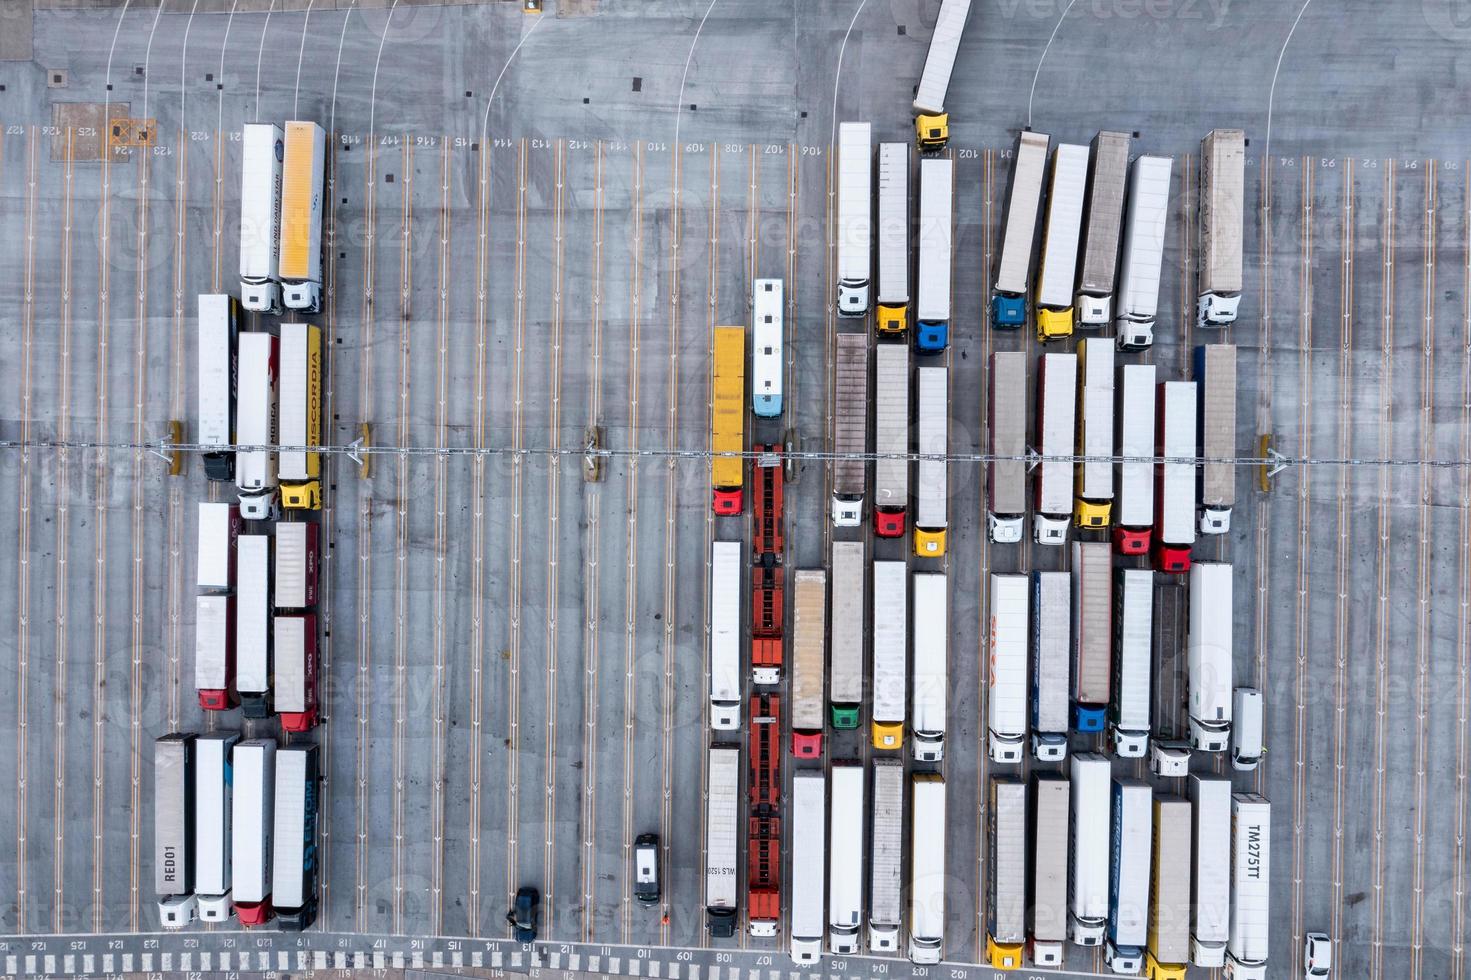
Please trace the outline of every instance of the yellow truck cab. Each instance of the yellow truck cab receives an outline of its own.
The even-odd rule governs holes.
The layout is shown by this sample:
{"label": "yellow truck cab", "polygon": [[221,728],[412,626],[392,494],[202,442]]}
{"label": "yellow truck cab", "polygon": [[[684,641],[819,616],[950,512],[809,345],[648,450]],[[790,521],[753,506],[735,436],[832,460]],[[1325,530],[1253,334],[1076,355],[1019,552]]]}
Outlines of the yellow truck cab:
{"label": "yellow truck cab", "polygon": [[313,480],[308,482],[299,484],[282,484],[281,489],[281,501],[284,509],[307,510],[319,510],[321,506],[321,485],[319,480]]}
{"label": "yellow truck cab", "polygon": [[1073,312],[1071,308],[1057,310],[1038,307],[1036,314],[1036,333],[1038,341],[1044,343],[1069,337],[1073,334]]}
{"label": "yellow truck cab", "polygon": [[890,723],[874,721],[872,725],[872,743],[874,748],[884,750],[897,750],[902,748],[904,723],[900,722]]}
{"label": "yellow truck cab", "polygon": [[1075,526],[1081,529],[1102,529],[1109,527],[1111,514],[1111,501],[1095,502],[1079,499],[1075,503],[1074,520]]}
{"label": "yellow truck cab", "polygon": [[913,534],[914,552],[917,557],[937,558],[945,556],[947,531],[944,527],[937,530],[928,530],[916,526]]}
{"label": "yellow truck cab", "polygon": [[948,142],[948,113],[932,114],[917,114],[915,120],[917,145],[922,152],[937,152],[944,149]]}
{"label": "yellow truck cab", "polygon": [[1004,944],[998,943],[988,934],[986,942],[988,963],[991,967],[1001,970],[1014,970],[1023,967],[1023,956],[1024,944]]}

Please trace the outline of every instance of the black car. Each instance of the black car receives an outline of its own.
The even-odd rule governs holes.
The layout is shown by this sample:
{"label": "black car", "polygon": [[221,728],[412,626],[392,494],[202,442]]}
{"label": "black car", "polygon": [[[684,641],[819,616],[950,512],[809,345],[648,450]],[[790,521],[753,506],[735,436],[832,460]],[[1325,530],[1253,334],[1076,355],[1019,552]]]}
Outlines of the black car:
{"label": "black car", "polygon": [[530,886],[522,886],[516,893],[514,904],[505,917],[507,922],[513,927],[516,941],[522,943],[531,943],[537,940],[537,924],[540,896],[537,888]]}

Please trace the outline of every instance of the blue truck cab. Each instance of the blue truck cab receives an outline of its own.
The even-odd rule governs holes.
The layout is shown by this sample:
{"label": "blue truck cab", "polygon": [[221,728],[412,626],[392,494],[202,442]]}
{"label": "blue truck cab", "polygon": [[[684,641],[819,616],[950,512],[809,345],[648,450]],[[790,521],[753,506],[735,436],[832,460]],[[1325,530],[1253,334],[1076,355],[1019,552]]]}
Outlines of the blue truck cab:
{"label": "blue truck cab", "polygon": [[1021,295],[998,293],[993,294],[991,309],[993,329],[1016,329],[1025,325],[1026,313],[1026,298]]}

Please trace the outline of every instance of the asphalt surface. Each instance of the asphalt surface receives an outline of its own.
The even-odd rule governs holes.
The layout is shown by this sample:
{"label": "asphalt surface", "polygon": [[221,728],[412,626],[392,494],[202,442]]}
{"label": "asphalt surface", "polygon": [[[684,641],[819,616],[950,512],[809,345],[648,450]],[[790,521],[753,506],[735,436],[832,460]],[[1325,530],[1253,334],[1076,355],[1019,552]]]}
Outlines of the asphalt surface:
{"label": "asphalt surface", "polygon": [[[10,369],[0,390],[0,437],[35,442],[140,443],[193,416],[193,297],[236,288],[240,124],[257,119],[316,118],[334,132],[328,237],[329,439],[345,445],[369,422],[375,446],[518,448],[526,454],[375,456],[367,479],[343,456],[330,461],[323,612],[327,617],[322,934],[504,938],[503,910],[519,883],[542,888],[546,939],[707,948],[701,909],[708,544],[748,534],[746,522],[710,518],[704,462],[615,456],[601,485],[583,483],[580,458],[540,452],[578,446],[589,423],[617,450],[703,449],[707,436],[710,327],[745,322],[753,278],[785,278],[791,355],[787,421],[809,448],[826,441],[832,316],[829,198],[833,117],[872,119],[877,139],[908,139],[908,109],[935,3],[814,2],[777,14],[754,2],[603,3],[597,16],[522,16],[514,4],[262,11],[178,0],[158,8],[36,11],[32,61],[0,64],[0,336]],[[1453,5],[1308,7],[1275,74],[1297,5],[1090,2],[1072,7],[1032,82],[1060,6],[997,0],[975,8],[955,76],[956,243],[950,380],[952,452],[984,449],[985,359],[991,348],[1036,350],[1035,340],[987,330],[982,312],[1016,128],[1027,124],[1084,143],[1098,127],[1140,131],[1135,150],[1174,155],[1176,191],[1154,360],[1164,379],[1187,377],[1191,327],[1195,148],[1214,125],[1248,130],[1247,287],[1239,323],[1238,453],[1254,456],[1262,432],[1289,458],[1369,462],[1288,467],[1265,495],[1243,468],[1232,534],[1197,551],[1236,563],[1236,678],[1266,691],[1268,757],[1238,783],[1274,800],[1272,960],[1284,970],[1310,929],[1335,935],[1344,976],[1443,978],[1463,976],[1471,639],[1471,487],[1468,469],[1375,465],[1372,461],[1471,457],[1466,109],[1447,86],[1466,57]],[[175,480],[156,456],[123,447],[0,452],[0,539],[15,542],[10,586],[0,590],[0,666],[14,695],[0,700],[0,731],[15,733],[0,768],[17,849],[0,854],[0,929],[13,937],[152,932],[150,741],[167,730],[237,724],[199,712],[192,688],[193,503],[216,494],[195,461]],[[986,543],[980,470],[951,471],[948,959],[974,963],[984,951],[984,625],[987,572],[1065,567],[1063,553]],[[84,159],[88,133],[52,127],[54,103],[110,99],[157,123],[156,146],[100,161]],[[811,463],[788,489],[788,567],[823,565],[829,539],[822,467]],[[649,910],[629,897],[630,842],[647,830],[665,842],[666,902]],[[837,735],[828,758],[870,758],[859,738]],[[743,938],[739,966],[786,946]],[[1069,967],[1102,968],[1074,947]]]}

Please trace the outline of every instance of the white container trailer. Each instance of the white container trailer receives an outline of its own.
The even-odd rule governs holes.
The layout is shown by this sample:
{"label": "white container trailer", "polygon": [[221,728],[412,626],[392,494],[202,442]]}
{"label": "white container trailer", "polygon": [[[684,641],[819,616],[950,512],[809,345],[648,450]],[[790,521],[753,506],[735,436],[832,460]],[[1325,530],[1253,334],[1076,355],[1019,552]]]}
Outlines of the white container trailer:
{"label": "white container trailer", "polygon": [[1231,815],[1231,890],[1230,935],[1227,951],[1226,976],[1238,980],[1264,980],[1269,952],[1270,899],[1270,837],[1271,803],[1256,793],[1237,793],[1232,796]]}
{"label": "white container trailer", "polygon": [[1070,833],[1070,864],[1071,898],[1069,916],[1069,934],[1073,943],[1085,947],[1102,946],[1109,907],[1110,817],[1110,763],[1103,755],[1089,752],[1074,754],[1070,760],[1071,792]]}
{"label": "white container trailer", "polygon": [[1069,353],[1046,353],[1041,356],[1037,392],[1038,414],[1035,433],[1043,459],[1038,467],[1035,493],[1034,538],[1038,545],[1061,546],[1065,543],[1073,505],[1073,468],[1072,459],[1075,434],[1077,355]]}
{"label": "white container trailer", "polygon": [[1151,875],[1152,828],[1152,792],[1149,784],[1133,779],[1121,779],[1113,781],[1113,831],[1111,857],[1108,938],[1105,948],[1105,962],[1113,972],[1120,974],[1137,974],[1143,967],[1143,951],[1148,935],[1148,912]]}
{"label": "white container trailer", "polygon": [[710,726],[716,731],[729,731],[740,728],[743,688],[741,672],[742,583],[741,546],[739,542],[717,541],[712,544],[710,587]]}
{"label": "white container trailer", "polygon": [[1127,364],[1121,367],[1118,379],[1119,397],[1118,427],[1120,456],[1117,507],[1114,535],[1115,548],[1123,555],[1141,555],[1149,553],[1154,519],[1155,463],[1156,366],[1152,364]]}
{"label": "white container trailer", "polygon": [[882,334],[901,334],[906,331],[910,298],[909,265],[910,224],[909,207],[909,152],[907,143],[883,142],[878,145],[878,221],[876,231],[878,258],[878,272],[876,329]]}
{"label": "white container trailer", "polygon": [[273,909],[280,927],[290,931],[301,931],[311,925],[317,914],[319,771],[318,745],[286,745],[277,752],[274,817],[273,890]]}
{"label": "white container trailer", "polygon": [[1235,456],[1236,402],[1236,346],[1227,344],[1197,346],[1194,356],[1194,372],[1199,395],[1198,418],[1199,445],[1202,462],[1199,473],[1199,490],[1200,504],[1199,529],[1202,534],[1224,534],[1229,531],[1232,508],[1235,500],[1235,465],[1231,461]]}
{"label": "white container trailer", "polygon": [[873,816],[868,932],[868,947],[871,952],[896,952],[899,947],[901,905],[905,774],[903,762],[896,760],[876,760],[873,764],[874,773]]}
{"label": "white container trailer", "polygon": [[1047,341],[1072,335],[1073,326],[1073,298],[1078,262],[1078,252],[1089,161],[1089,146],[1060,143],[1054,151],[1051,183],[1048,195],[1048,210],[1045,222],[1036,294],[1038,341]]}
{"label": "white container trailer", "polygon": [[198,417],[197,441],[205,447],[204,464],[206,475],[210,480],[231,481],[234,474],[234,444],[236,440],[236,356],[237,314],[235,298],[222,294],[199,294],[198,299],[197,401]]}
{"label": "white container trailer", "polygon": [[916,774],[912,776],[911,795],[913,809],[910,863],[909,959],[916,964],[936,964],[943,958],[944,942],[946,869],[945,856],[946,822],[946,786],[941,776],[934,774]]}
{"label": "white container trailer", "polygon": [[988,748],[990,759],[997,764],[1020,764],[1026,738],[1028,703],[1027,681],[1028,601],[1028,581],[1026,575],[993,573],[990,577],[990,595],[988,711]]}
{"label": "white container trailer", "polygon": [[240,248],[240,292],[242,304],[247,310],[265,313],[279,313],[281,308],[279,259],[282,194],[282,169],[284,154],[284,137],[281,129],[273,124],[249,123],[242,128],[242,165]]}
{"label": "white container trailer", "polygon": [[824,888],[826,881],[826,778],[821,771],[797,771],[792,778],[792,806],[790,824],[792,828],[790,904],[790,954],[794,964],[805,965],[815,963],[819,959],[826,926],[824,911]]}
{"label": "white container trailer", "polygon": [[1027,411],[1026,374],[1027,357],[1024,352],[999,351],[992,353],[989,378],[989,451],[992,459],[988,461],[988,533],[994,543],[1019,543],[1024,533],[1027,464],[1026,455]]}
{"label": "white container trailer", "polygon": [[1154,827],[1148,937],[1145,954],[1145,974],[1149,977],[1184,977],[1189,960],[1190,946],[1191,885],[1191,805],[1187,799],[1171,795],[1155,795],[1154,800]]}
{"label": "white container trailer", "polygon": [[1190,552],[1196,536],[1195,473],[1197,462],[1196,423],[1197,401],[1195,382],[1166,382],[1160,385],[1158,443],[1167,462],[1162,461],[1156,498],[1156,566],[1159,571],[1182,574],[1190,568]]}
{"label": "white container trailer", "polygon": [[1027,847],[1028,829],[1026,784],[1016,777],[991,777],[990,796],[987,814],[990,855],[987,877],[987,962],[996,969],[1015,969],[1022,966],[1026,939]]}
{"label": "white container trailer", "polygon": [[1120,269],[1116,323],[1117,345],[1122,350],[1142,350],[1152,346],[1169,212],[1172,159],[1165,157],[1141,156],[1134,161],[1131,170]]}
{"label": "white container trailer", "polygon": [[1088,190],[1085,200],[1085,220],[1075,302],[1079,325],[1085,327],[1105,327],[1111,322],[1130,145],[1130,135],[1121,132],[1100,131],[1091,143]]}
{"label": "white container trailer", "polygon": [[913,755],[916,761],[938,763],[943,759],[946,727],[948,679],[948,651],[947,576],[943,573],[913,573],[913,700],[911,724]]}
{"label": "white container trailer", "polygon": [[[238,338],[239,358],[238,436],[240,445],[264,447],[278,444],[277,391],[278,345],[276,337],[266,333],[243,333]],[[236,483],[242,517],[249,520],[268,520],[274,515],[277,480],[276,454],[265,447],[239,452],[236,456]]]}
{"label": "white container trailer", "polygon": [[869,309],[871,221],[873,153],[870,123],[844,122],[839,125],[839,137],[838,264],[837,298],[839,315],[847,317],[863,316]]}
{"label": "white container trailer", "polygon": [[1039,774],[1034,779],[1034,804],[1035,814],[1031,892],[1031,960],[1035,966],[1060,967],[1064,964],[1064,944],[1068,940],[1069,906],[1070,784],[1066,777]]}
{"label": "white container trailer", "polygon": [[1005,208],[1005,223],[991,302],[992,328],[1020,328],[1025,322],[1033,247],[1046,169],[1049,138],[1047,134],[1025,131],[1019,135]]}
{"label": "white container trailer", "polygon": [[313,121],[290,121],[286,124],[281,204],[279,268],[285,306],[290,309],[313,313],[320,311],[322,290],[322,222],[326,160],[326,136],[322,127]]}
{"label": "white container trailer", "polygon": [[916,137],[922,150],[932,151],[942,149],[948,140],[948,115],[945,106],[949,83],[972,0],[942,0],[913,106],[916,113]]}
{"label": "white container trailer", "polygon": [[739,871],[737,866],[740,811],[740,749],[711,746],[708,751],[708,781],[706,789],[705,876],[704,894],[708,930],[713,937],[729,938],[735,933],[738,910]]}
{"label": "white container trailer", "polygon": [[916,495],[917,499],[914,533],[914,552],[918,557],[935,558],[942,557],[946,553],[947,529],[948,464],[943,457],[948,454],[948,370],[943,367],[923,367],[918,370],[919,421],[917,451],[924,456],[942,458],[921,458],[917,465]]}
{"label": "white container trailer", "polygon": [[904,533],[909,494],[910,380],[910,361],[908,344],[882,343],[875,347],[875,440],[877,454],[874,485],[875,503],[874,531],[879,537],[900,537]]}
{"label": "white container trailer", "polygon": [[200,734],[196,741],[195,837],[197,857],[195,883],[200,920],[208,922],[225,922],[231,914],[232,884],[231,878],[233,799],[233,775],[231,754],[239,739],[239,733],[218,731]]}
{"label": "white container trailer", "polygon": [[155,739],[153,762],[155,851],[154,855],[155,887],[160,924],[167,929],[181,929],[196,917],[197,903],[194,892],[195,852],[195,734],[174,732]]}
{"label": "white container trailer", "polygon": [[834,729],[852,729],[858,727],[865,686],[864,669],[865,624],[867,605],[867,581],[863,543],[855,541],[833,541],[831,553],[832,588],[830,593],[831,611],[830,619],[829,692]]}
{"label": "white container trailer", "polygon": [[1192,879],[1191,961],[1199,968],[1217,968],[1225,965],[1227,943],[1230,937],[1231,873],[1232,785],[1230,779],[1197,775],[1189,776],[1190,796],[1193,808],[1192,837],[1193,862]]}
{"label": "white container trailer", "polygon": [[1079,428],[1078,451],[1085,459],[1076,466],[1077,483],[1074,519],[1077,527],[1097,530],[1106,529],[1111,522],[1114,491],[1113,483],[1114,415],[1114,346],[1104,338],[1079,341],[1078,354],[1082,416]]}
{"label": "white container trailer", "polygon": [[273,862],[273,822],[276,742],[271,739],[253,739],[236,743],[232,754],[233,784],[233,831],[231,836],[232,900],[242,926],[263,925],[270,918]]}
{"label": "white container trailer", "polygon": [[820,756],[824,726],[824,673],[826,654],[825,618],[827,595],[826,571],[819,569],[802,569],[794,573],[790,720],[794,756],[810,758]]}
{"label": "white container trailer", "polygon": [[1241,129],[1216,129],[1207,134],[1201,145],[1199,237],[1200,261],[1197,295],[1197,324],[1202,327],[1225,327],[1236,320],[1242,288],[1242,248],[1243,244],[1245,137]]}
{"label": "white container trailer", "polygon": [[751,391],[752,411],[757,417],[776,418],[781,417],[783,404],[784,340],[784,284],[782,279],[756,279],[753,285],[751,348]]}
{"label": "white container trailer", "polygon": [[907,688],[907,570],[903,561],[873,561],[873,664],[872,737],[874,749],[896,750],[902,747],[906,716]]}
{"label": "white container trailer", "polygon": [[1189,723],[1192,747],[1198,751],[1223,752],[1229,745],[1233,699],[1233,577],[1231,564],[1198,562],[1190,570],[1188,647]]}
{"label": "white container trailer", "polygon": [[232,503],[200,501],[198,505],[197,576],[197,588],[203,592],[228,592],[235,584],[237,541],[242,525],[239,508]]}
{"label": "white container trailer", "polygon": [[1142,758],[1148,753],[1151,704],[1151,681],[1153,670],[1152,641],[1154,573],[1147,569],[1128,568],[1117,570],[1116,636],[1114,655],[1112,701],[1109,714],[1109,733],[1114,753],[1122,758]]}
{"label": "white container trailer", "polygon": [[200,705],[204,710],[227,710],[236,704],[236,599],[233,595],[212,594],[196,596],[196,638],[194,679]]}
{"label": "white container trailer", "polygon": [[1039,761],[1054,762],[1063,760],[1068,753],[1071,662],[1071,580],[1069,572],[1032,572],[1032,647],[1031,742],[1033,755]]}
{"label": "white container trailer", "polygon": [[830,812],[828,902],[829,948],[834,955],[854,955],[860,952],[866,841],[864,814],[864,769],[860,763],[834,763],[831,767],[832,803]]}
{"label": "white container trailer", "polygon": [[236,601],[236,687],[241,700],[244,717],[254,719],[268,718],[273,710],[271,700],[271,602],[270,579],[271,539],[268,535],[245,534],[238,537],[238,583]]}
{"label": "white container trailer", "polygon": [[922,353],[944,351],[948,341],[948,326],[950,318],[953,210],[953,162],[948,159],[923,159],[920,164],[920,204],[917,234],[918,261],[917,266],[917,316],[916,349]]}
{"label": "white container trailer", "polygon": [[1072,630],[1074,647],[1072,696],[1073,728],[1082,733],[1104,732],[1111,695],[1113,626],[1114,613],[1112,560],[1109,546],[1103,542],[1074,542],[1072,558]]}
{"label": "white container trailer", "polygon": [[862,520],[866,479],[864,455],[869,451],[867,441],[869,404],[868,381],[868,336],[856,333],[843,333],[836,336],[837,362],[834,381],[833,451],[831,517],[833,525],[840,527],[859,526]]}

